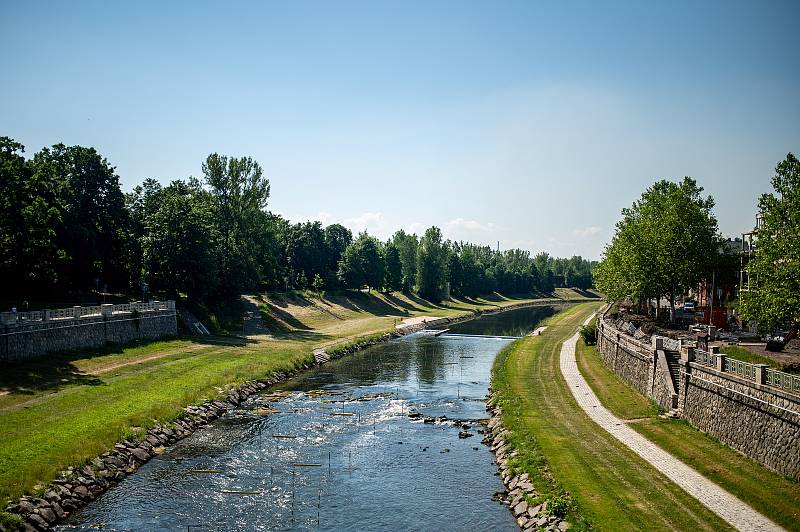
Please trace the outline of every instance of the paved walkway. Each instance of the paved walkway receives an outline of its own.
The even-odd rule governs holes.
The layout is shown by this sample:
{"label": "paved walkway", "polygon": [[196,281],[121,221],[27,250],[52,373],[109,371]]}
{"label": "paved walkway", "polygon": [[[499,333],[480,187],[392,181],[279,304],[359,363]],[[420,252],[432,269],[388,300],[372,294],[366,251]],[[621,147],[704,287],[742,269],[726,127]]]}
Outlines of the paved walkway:
{"label": "paved walkway", "polygon": [[577,402],[590,418],[695,498],[735,528],[745,531],[779,531],[783,529],[729,493],[633,430],[603,406],[578,369],[575,354],[575,348],[578,337],[577,333],[563,343],[560,358],[560,369]]}

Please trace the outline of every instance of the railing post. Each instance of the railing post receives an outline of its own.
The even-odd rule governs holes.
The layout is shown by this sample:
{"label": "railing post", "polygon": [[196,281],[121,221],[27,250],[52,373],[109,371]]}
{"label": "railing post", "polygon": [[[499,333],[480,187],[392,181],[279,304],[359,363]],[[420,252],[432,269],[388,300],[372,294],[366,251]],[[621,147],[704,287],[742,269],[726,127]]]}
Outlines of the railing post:
{"label": "railing post", "polygon": [[717,353],[713,353],[716,354],[716,369],[721,372],[724,372],[726,355]]}
{"label": "railing post", "polygon": [[695,360],[696,358],[695,348],[690,347],[686,347],[681,349],[681,361],[685,363],[691,362]]}
{"label": "railing post", "polygon": [[765,364],[754,364],[755,368],[755,382],[758,384],[766,384],[766,380],[767,370],[769,366]]}
{"label": "railing post", "polygon": [[102,304],[101,307],[101,315],[106,319],[111,317],[113,313],[113,304]]}
{"label": "railing post", "polygon": [[75,318],[76,319],[81,317],[81,306],[73,306],[73,318]]}

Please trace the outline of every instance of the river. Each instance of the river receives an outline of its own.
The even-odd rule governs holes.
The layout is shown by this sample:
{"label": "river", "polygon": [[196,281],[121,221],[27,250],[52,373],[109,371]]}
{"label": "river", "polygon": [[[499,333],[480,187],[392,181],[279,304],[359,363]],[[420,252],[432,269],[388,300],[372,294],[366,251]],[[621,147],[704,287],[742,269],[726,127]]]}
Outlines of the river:
{"label": "river", "polygon": [[502,488],[490,449],[481,444],[486,395],[494,356],[512,339],[451,334],[518,336],[533,330],[539,321],[554,312],[552,306],[513,310],[459,324],[440,336],[422,332],[379,344],[329,364],[273,388],[173,446],[71,517],[62,529],[97,530],[283,530],[303,529],[338,530],[517,530],[510,511],[491,497]]}

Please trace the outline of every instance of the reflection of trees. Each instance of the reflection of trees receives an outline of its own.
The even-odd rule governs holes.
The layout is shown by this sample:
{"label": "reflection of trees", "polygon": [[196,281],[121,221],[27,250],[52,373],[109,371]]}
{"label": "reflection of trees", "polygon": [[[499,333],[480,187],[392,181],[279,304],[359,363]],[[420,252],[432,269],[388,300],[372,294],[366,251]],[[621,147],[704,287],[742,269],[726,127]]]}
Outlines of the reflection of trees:
{"label": "reflection of trees", "polygon": [[449,367],[446,363],[451,362],[448,350],[445,349],[445,342],[438,338],[434,337],[422,337],[416,342],[415,349],[412,353],[413,360],[420,382],[430,385],[434,384],[439,378],[444,378]]}
{"label": "reflection of trees", "polygon": [[455,333],[500,336],[522,336],[533,330],[538,323],[545,318],[554,314],[555,308],[551,306],[544,307],[531,307],[506,311],[501,313],[489,315],[451,326],[451,332]]}

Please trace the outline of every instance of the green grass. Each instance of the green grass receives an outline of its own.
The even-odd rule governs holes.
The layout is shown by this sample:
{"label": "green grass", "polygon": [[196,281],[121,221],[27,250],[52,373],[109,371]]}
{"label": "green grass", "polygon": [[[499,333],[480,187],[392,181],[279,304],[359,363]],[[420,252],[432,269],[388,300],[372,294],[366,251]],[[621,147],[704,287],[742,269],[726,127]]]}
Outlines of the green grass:
{"label": "green grass", "polygon": [[800,374],[800,367],[794,367],[797,365],[790,365],[787,367],[774,359],[754,353],[742,347],[731,345],[720,347],[721,352],[733,358],[746,362],[754,364],[765,364],[777,370],[796,374]]}
{"label": "green grass", "polygon": [[630,426],[635,430],[760,512],[788,530],[800,530],[800,483],[772,472],[689,425],[686,421],[657,418],[649,400],[631,387],[604,365],[595,347],[586,345],[578,341],[578,363],[580,370],[605,407],[622,419],[641,419]]}
{"label": "green grass", "polygon": [[[559,498],[568,493],[572,501],[567,517],[579,529],[590,527],[602,530],[726,530],[731,527],[609,434],[597,426],[577,405],[560,373],[559,360],[561,345],[599,304],[588,303],[574,306],[552,317],[543,335],[519,340],[498,355],[493,370],[493,387],[504,410],[504,423],[512,431],[511,444],[520,451],[513,467],[528,473],[544,498]],[[632,412],[647,411],[651,406],[631,401],[625,406]]]}
{"label": "green grass", "polygon": [[314,348],[344,345],[392,330],[403,318],[422,315],[450,316],[532,300],[530,296],[508,297],[498,295],[472,300],[450,301],[438,304],[399,294],[373,294],[337,295],[318,300],[306,295],[283,294],[265,299],[287,325],[287,329],[245,340],[227,339],[177,339],[132,346],[52,356],[3,369],[0,390],[9,393],[0,396],[0,503],[32,491],[36,483],[47,483],[66,467],[80,465],[113,446],[119,440],[133,433],[133,427],[148,427],[158,422],[174,419],[186,405],[217,397],[226,386],[288,370],[312,361]]}

